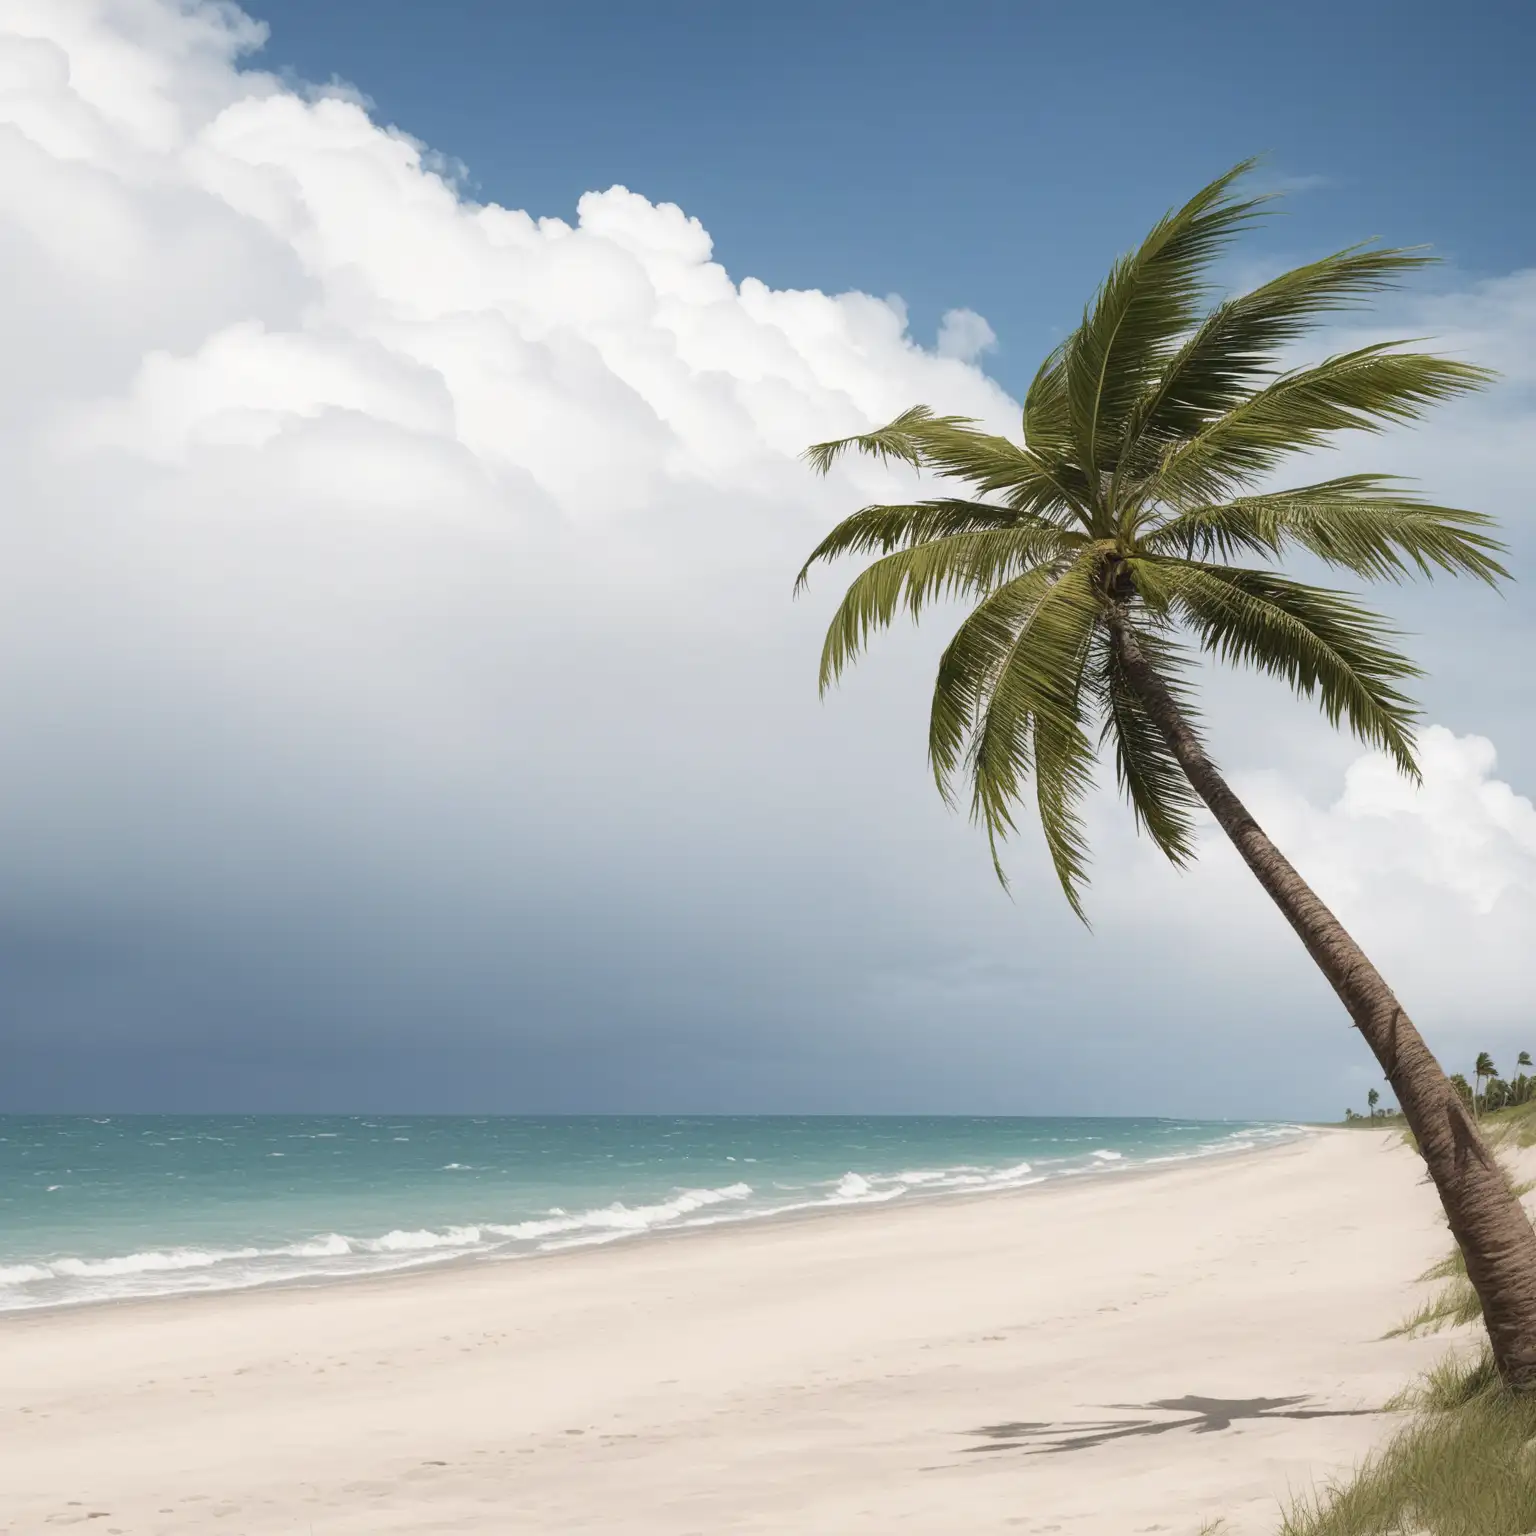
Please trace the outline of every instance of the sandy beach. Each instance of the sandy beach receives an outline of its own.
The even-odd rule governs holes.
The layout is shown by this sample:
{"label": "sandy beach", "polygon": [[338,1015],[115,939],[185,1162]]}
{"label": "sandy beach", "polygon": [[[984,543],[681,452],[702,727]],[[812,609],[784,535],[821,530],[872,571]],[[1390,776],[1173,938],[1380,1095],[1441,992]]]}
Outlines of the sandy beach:
{"label": "sandy beach", "polygon": [[0,1532],[15,1536],[77,1524],[123,1536],[220,1531],[249,1536],[363,1536],[397,1532],[856,1533],[1169,1533],[1190,1536],[1219,1515],[1234,1536],[1271,1532],[1286,1496],[1350,1465],[1391,1429],[1378,1406],[1448,1344],[1379,1338],[1411,1308],[1414,1277],[1446,1251],[1447,1236],[1418,1161],[1392,1133],[1341,1130],[1255,1153],[1021,1191],[655,1239],[534,1260],[473,1264],[381,1280],[23,1314],[0,1320]]}

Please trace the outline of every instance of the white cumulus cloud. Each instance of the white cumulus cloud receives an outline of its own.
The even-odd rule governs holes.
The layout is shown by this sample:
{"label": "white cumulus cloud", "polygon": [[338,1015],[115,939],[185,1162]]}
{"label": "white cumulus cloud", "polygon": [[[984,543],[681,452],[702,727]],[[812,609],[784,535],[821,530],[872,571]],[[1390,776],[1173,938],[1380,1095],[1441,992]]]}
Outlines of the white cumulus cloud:
{"label": "white cumulus cloud", "polygon": [[1502,901],[1536,896],[1536,806],[1493,775],[1497,763],[1493,743],[1482,737],[1458,737],[1442,727],[1430,727],[1423,735],[1419,750],[1423,781],[1415,786],[1378,753],[1358,760],[1347,772],[1342,796],[1323,816],[1310,818],[1304,832],[1308,847],[1329,864],[1328,879],[1353,899],[1369,884],[1403,891],[1405,883],[1446,891],[1479,916],[1488,916]]}
{"label": "white cumulus cloud", "polygon": [[[1493,742],[1432,725],[1419,735],[1422,782],[1415,784],[1379,751],[1357,756],[1330,788],[1309,791],[1274,771],[1248,769],[1232,774],[1234,786],[1276,843],[1359,941],[1428,1034],[1462,1049],[1468,1040],[1526,1028],[1536,965],[1528,937],[1536,928],[1536,805],[1499,776]],[[1215,961],[1262,987],[1275,979],[1262,958],[1284,931],[1282,922],[1214,824],[1207,822],[1199,866],[1174,880],[1142,850],[1135,879],[1108,897],[1112,906],[1127,900],[1140,917],[1154,909],[1158,925],[1201,933]]]}
{"label": "white cumulus cloud", "polygon": [[0,0],[0,258],[12,350],[0,472],[0,698],[14,751],[0,770],[0,854],[14,933],[110,929],[166,928],[173,946],[269,948],[329,921],[339,968],[438,962],[395,941],[428,902],[473,992],[477,965],[501,976],[490,931],[554,880],[615,902],[681,846],[678,892],[739,886],[750,852],[720,842],[778,844],[776,879],[786,879],[794,845],[755,824],[794,734],[815,720],[813,612],[790,607],[793,571],[833,511],[892,482],[877,466],[857,465],[818,486],[798,457],[810,440],[871,426],[918,398],[1005,425],[1014,406],[982,372],[913,342],[899,301],[772,288],[723,270],[699,221],[620,186],[582,196],[570,222],[467,201],[423,148],[338,92],[301,93],[241,63],[262,30],[230,5],[160,0]]}
{"label": "white cumulus cloud", "polygon": [[969,309],[950,309],[942,316],[937,338],[936,349],[941,356],[973,362],[986,352],[995,348],[997,338],[990,324],[980,315]]}

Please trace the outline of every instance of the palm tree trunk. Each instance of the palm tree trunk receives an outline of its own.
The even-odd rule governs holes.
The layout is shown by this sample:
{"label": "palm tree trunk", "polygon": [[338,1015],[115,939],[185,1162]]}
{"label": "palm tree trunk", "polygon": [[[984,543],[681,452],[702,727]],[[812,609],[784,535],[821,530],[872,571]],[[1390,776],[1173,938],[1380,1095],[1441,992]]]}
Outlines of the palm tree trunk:
{"label": "palm tree trunk", "polygon": [[1132,630],[1119,615],[1111,615],[1110,626],[1115,652],[1126,676],[1187,777],[1254,875],[1293,927],[1381,1064],[1438,1190],[1452,1232],[1466,1259],[1468,1276],[1481,1301],[1493,1353],[1503,1380],[1516,1391],[1536,1391],[1536,1231],[1444,1072],[1379,972],[1335,917],[1263,831],[1208,758],[1159,674],[1147,661]]}

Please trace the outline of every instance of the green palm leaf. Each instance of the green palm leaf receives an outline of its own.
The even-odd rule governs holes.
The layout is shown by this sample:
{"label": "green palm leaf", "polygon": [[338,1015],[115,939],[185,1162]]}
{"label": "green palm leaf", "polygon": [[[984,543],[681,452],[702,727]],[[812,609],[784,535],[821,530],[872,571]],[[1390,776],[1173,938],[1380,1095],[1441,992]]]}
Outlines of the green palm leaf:
{"label": "green palm leaf", "polygon": [[902,504],[879,504],[865,507],[837,525],[810,554],[795,581],[796,594],[806,585],[812,565],[848,554],[885,553],[960,534],[992,530],[1012,530],[1024,525],[1040,528],[1055,527],[1027,511],[974,501],[946,498]]}
{"label": "green palm leaf", "polygon": [[[1392,644],[1398,637],[1384,621],[1345,594],[1292,581],[1273,572],[1160,559],[1148,577],[1182,609],[1201,644],[1227,662],[1246,665],[1283,679],[1302,697],[1317,697],[1331,725],[1345,720],[1362,742],[1385,749],[1404,773],[1417,779],[1412,733],[1416,710],[1397,683],[1421,674]],[[1128,566],[1139,584],[1147,562],[1133,559]]]}
{"label": "green palm leaf", "polygon": [[1178,506],[1192,499],[1213,500],[1242,488],[1292,454],[1323,446],[1332,435],[1349,430],[1376,431],[1417,418],[1427,406],[1485,386],[1491,376],[1487,370],[1449,359],[1391,350],[1395,344],[1369,345],[1285,375],[1253,393],[1168,452],[1144,495]]}
{"label": "green palm leaf", "polygon": [[1094,753],[1083,722],[1084,673],[1094,632],[1103,619],[1094,584],[1102,555],[1090,549],[1045,588],[997,660],[981,692],[968,755],[974,816],[986,829],[999,879],[1004,879],[998,845],[1015,827],[1012,808],[1031,774],[1035,782],[1036,806],[1054,867],[1070,905],[1082,917],[1081,890],[1086,877],[1087,844],[1078,807],[1093,779]]}
{"label": "green palm leaf", "polygon": [[844,453],[853,451],[888,462],[895,460],[948,477],[966,480],[979,495],[1000,496],[1004,505],[1065,523],[1086,521],[1086,481],[1073,467],[1048,460],[1000,436],[979,432],[968,418],[935,416],[924,407],[916,407],[872,433],[815,444],[804,455],[815,471],[826,474]]}
{"label": "green palm leaf", "polygon": [[1022,427],[1025,444],[1030,451],[1061,461],[1067,457],[1071,441],[1071,412],[1066,387],[1063,357],[1065,346],[1063,342],[1044,360],[1027,390],[1022,415]]}
{"label": "green palm leaf", "polygon": [[1429,263],[1427,256],[1411,251],[1354,247],[1285,273],[1254,290],[1219,303],[1185,341],[1134,406],[1127,419],[1122,456],[1146,473],[1154,468],[1165,445],[1197,433],[1213,419],[1241,403],[1251,391],[1282,371],[1279,360],[1283,348],[1302,337],[1321,316],[1354,306],[1365,297],[1390,287],[1405,273]]}
{"label": "green palm leaf", "polygon": [[1415,570],[1428,577],[1436,570],[1472,575],[1492,585],[1509,574],[1495,557],[1502,545],[1484,530],[1494,525],[1484,514],[1429,503],[1399,489],[1399,482],[1389,477],[1359,474],[1265,495],[1240,498],[1221,505],[1193,507],[1155,529],[1140,541],[1145,549],[1206,559],[1252,553],[1279,559],[1293,547],[1303,548],[1328,563],[1368,579],[1398,580]]}
{"label": "green palm leaf", "polygon": [[1117,261],[1062,353],[1063,384],[1073,433],[1085,471],[1102,467],[1106,447],[1117,443],[1126,417],[1167,358],[1168,350],[1197,320],[1199,303],[1208,291],[1207,269],[1245,225],[1252,221],[1266,198],[1233,198],[1230,188],[1253,164],[1246,161],[1202,189],[1188,203],[1159,222],[1134,253]]}
{"label": "green palm leaf", "polygon": [[1060,573],[1058,568],[1038,565],[981,600],[957,630],[940,658],[930,710],[928,756],[939,792],[952,806],[956,799],[955,779],[966,756],[966,743],[982,711],[1007,654]]}
{"label": "green palm leaf", "polygon": [[816,473],[827,474],[841,456],[850,451],[876,458],[885,463],[895,460],[919,469],[923,464],[923,444],[927,435],[937,428],[968,424],[969,418],[936,416],[928,407],[919,405],[911,408],[886,425],[869,433],[814,444],[805,451],[804,458]]}
{"label": "green palm leaf", "polygon": [[[1199,802],[1180,766],[1148,714],[1146,706],[1126,676],[1117,651],[1104,636],[1098,645],[1093,668],[1104,712],[1099,746],[1114,750],[1118,785],[1132,808],[1137,825],[1172,863],[1181,868],[1192,861],[1195,854],[1195,817]],[[1147,628],[1137,628],[1135,637],[1190,721],[1196,717],[1193,697],[1182,677],[1183,659],[1173,646]]]}
{"label": "green palm leaf", "polygon": [[925,604],[938,598],[987,593],[1042,562],[1057,561],[1082,544],[1082,537],[1028,521],[1007,530],[963,531],[897,551],[874,563],[853,581],[828,627],[821,667],[821,687],[824,692],[859,653],[874,630],[887,627],[903,606],[915,621]]}

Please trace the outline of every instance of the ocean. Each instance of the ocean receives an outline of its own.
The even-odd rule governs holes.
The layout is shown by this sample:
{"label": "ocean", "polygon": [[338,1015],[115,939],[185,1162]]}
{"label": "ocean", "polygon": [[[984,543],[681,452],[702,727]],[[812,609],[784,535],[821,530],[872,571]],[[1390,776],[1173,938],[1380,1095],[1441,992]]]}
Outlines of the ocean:
{"label": "ocean", "polygon": [[500,1260],[776,1216],[1012,1190],[1054,1179],[1113,1177],[1129,1168],[1250,1148],[1300,1134],[1296,1125],[1154,1119],[904,1117],[427,1117],[367,1116],[60,1117],[0,1116],[0,1312],[361,1276],[464,1259]]}

